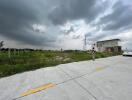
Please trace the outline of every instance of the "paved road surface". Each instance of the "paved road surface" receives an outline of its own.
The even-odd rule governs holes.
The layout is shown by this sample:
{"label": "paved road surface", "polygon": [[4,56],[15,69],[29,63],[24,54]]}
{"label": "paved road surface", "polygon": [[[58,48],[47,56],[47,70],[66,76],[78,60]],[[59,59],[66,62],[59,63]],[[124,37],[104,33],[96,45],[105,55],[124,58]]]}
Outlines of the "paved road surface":
{"label": "paved road surface", "polygon": [[[53,67],[45,68],[34,71],[27,72],[0,79],[0,100],[53,100],[131,100],[132,98],[132,57],[128,57],[116,56],[117,57],[112,57],[99,59],[95,61],[87,61],[64,64]],[[32,90],[31,92],[34,92],[34,94],[26,95],[28,96],[21,97],[22,94],[29,91],[30,90]],[[44,84],[50,83],[55,84],[51,87],[46,85]],[[36,91],[36,90],[40,90],[39,89],[43,91]]]}

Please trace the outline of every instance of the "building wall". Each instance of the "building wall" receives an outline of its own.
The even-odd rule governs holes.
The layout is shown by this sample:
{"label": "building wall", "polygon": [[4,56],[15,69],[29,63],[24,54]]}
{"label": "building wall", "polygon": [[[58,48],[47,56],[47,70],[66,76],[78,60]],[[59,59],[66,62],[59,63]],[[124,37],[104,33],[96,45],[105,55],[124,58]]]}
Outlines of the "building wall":
{"label": "building wall", "polygon": [[97,47],[99,52],[102,52],[108,50],[107,48],[111,47],[115,47],[119,46],[118,43],[118,41],[114,40],[113,41],[109,41],[97,42]]}

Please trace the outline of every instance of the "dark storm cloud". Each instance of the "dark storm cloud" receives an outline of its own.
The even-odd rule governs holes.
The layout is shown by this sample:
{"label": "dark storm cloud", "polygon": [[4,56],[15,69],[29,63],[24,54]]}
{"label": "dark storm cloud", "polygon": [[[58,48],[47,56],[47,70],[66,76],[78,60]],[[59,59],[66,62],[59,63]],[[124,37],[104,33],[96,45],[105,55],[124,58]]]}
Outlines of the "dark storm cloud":
{"label": "dark storm cloud", "polygon": [[[60,4],[53,9],[51,13],[50,11],[49,17],[55,25],[59,25],[63,24],[68,21],[73,20],[83,19],[88,22],[90,22],[94,20],[104,9],[106,2],[103,2],[101,0],[60,0]],[[101,2],[103,3],[101,4],[100,4]]]}
{"label": "dark storm cloud", "polygon": [[[121,33],[128,30],[132,28],[132,22],[131,24],[132,16],[132,4],[127,2],[125,2],[125,3],[121,0],[119,1],[118,1],[113,5],[111,11],[112,9],[112,12],[108,12],[107,8],[106,10],[108,14],[103,15],[100,19],[100,21],[94,24],[93,27],[95,27],[98,29],[94,31],[90,31],[92,32],[85,34],[87,35],[87,39],[90,41],[96,41],[101,40],[106,38],[109,39],[109,37],[118,38],[122,38],[117,36],[120,36]],[[101,29],[101,33],[100,31]],[[123,36],[122,37],[123,39]]]}
{"label": "dark storm cloud", "polygon": [[129,5],[123,4],[123,3],[122,1],[118,1],[113,7],[113,9],[112,7],[113,12],[107,15],[102,18],[101,18],[100,22],[102,23],[100,24],[104,24],[104,26],[103,30],[105,31],[109,31],[122,30],[126,30],[127,28],[131,28],[132,26],[131,19],[132,21],[132,9],[131,5]]}
{"label": "dark storm cloud", "polygon": [[[24,0],[0,0],[0,35],[4,36],[10,39],[16,40],[21,42],[33,45],[39,45],[46,44],[46,42],[50,42],[53,41],[49,39],[49,40],[43,35],[39,35],[34,32],[32,26],[32,25],[37,23],[41,23],[40,14],[37,8],[37,3],[35,6],[34,4],[34,0],[28,0],[30,1]],[[39,7],[41,5],[38,5],[38,9]]]}
{"label": "dark storm cloud", "polygon": [[[103,15],[105,10],[106,12],[107,10],[108,5],[112,5],[106,0],[104,3],[103,0],[0,0],[0,36],[3,36],[7,38],[27,44],[35,45],[45,45],[49,46],[50,45],[57,40],[57,36],[61,34],[59,33],[61,29],[56,25],[63,25],[68,21],[72,22],[81,19],[85,21],[88,25],[92,27],[90,23],[95,22],[94,27],[99,27],[99,29],[93,32],[91,31],[89,35],[88,36],[89,40],[97,40],[108,36],[112,34],[114,34],[120,30],[125,30],[131,28],[132,28],[132,22],[131,24],[132,16],[132,7],[129,5],[125,5],[122,1],[116,2],[112,8],[113,11],[109,14],[106,15],[101,18],[99,23],[96,23],[95,19],[99,19],[99,15]],[[33,30],[33,24],[35,24],[45,26],[48,28],[47,31],[42,34],[36,34],[41,31],[37,30]],[[72,32],[75,32],[74,25],[70,29],[63,32],[62,33],[67,35]],[[80,35],[76,36],[76,34],[72,39],[76,39],[80,38]],[[98,33],[100,34],[97,35],[97,34],[101,29],[103,34]]]}

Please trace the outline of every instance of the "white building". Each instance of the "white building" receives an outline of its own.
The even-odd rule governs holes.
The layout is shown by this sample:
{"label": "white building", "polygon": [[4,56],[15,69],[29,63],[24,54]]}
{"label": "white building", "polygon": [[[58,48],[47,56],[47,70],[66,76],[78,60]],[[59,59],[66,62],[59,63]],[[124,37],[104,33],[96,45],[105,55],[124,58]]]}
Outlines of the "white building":
{"label": "white building", "polygon": [[97,44],[97,48],[99,52],[105,52],[103,51],[110,52],[121,52],[122,50],[121,51],[121,46],[119,46],[119,43],[120,39],[112,39],[110,40],[98,41]]}

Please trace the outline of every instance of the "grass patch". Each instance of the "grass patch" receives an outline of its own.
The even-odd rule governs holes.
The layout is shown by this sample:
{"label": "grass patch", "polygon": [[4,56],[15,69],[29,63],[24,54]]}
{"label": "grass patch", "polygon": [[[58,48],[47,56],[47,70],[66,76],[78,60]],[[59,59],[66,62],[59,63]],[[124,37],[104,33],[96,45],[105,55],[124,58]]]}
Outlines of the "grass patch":
{"label": "grass patch", "polygon": [[[46,67],[53,66],[60,64],[72,62],[74,62],[88,60],[92,59],[91,53],[86,52],[82,51],[74,51],[70,50],[72,51],[66,51],[62,52],[58,51],[35,51],[19,52],[19,54],[11,52],[11,56],[12,57],[8,58],[8,52],[4,51],[1,51],[0,54],[0,78],[3,77],[12,75],[17,73],[21,73],[21,72],[33,70]],[[96,54],[96,58],[100,58],[112,56],[119,55],[118,53],[101,53],[97,52]]]}

